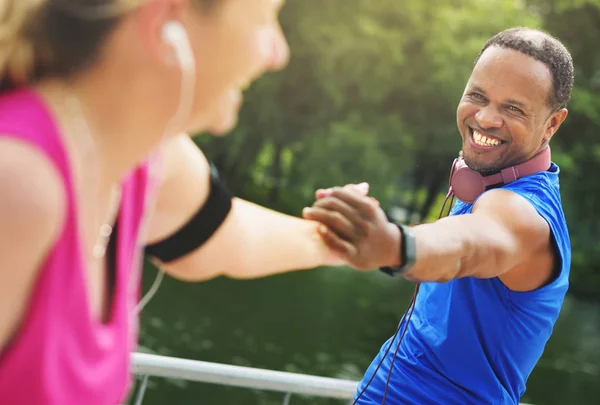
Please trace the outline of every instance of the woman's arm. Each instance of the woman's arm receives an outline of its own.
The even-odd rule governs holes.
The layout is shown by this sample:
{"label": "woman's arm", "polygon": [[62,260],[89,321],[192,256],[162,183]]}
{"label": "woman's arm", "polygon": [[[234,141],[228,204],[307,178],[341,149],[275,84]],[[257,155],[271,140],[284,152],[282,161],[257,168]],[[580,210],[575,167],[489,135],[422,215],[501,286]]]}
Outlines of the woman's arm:
{"label": "woman's arm", "polygon": [[[231,210],[221,225],[207,242],[182,258],[162,265],[168,273],[178,278],[189,280],[202,280],[224,275],[236,278],[255,278],[300,269],[308,269],[323,265],[336,265],[344,263],[328,249],[317,232],[318,223],[282,214],[234,197]],[[210,168],[205,156],[186,134],[170,141],[165,150],[164,175],[158,194],[155,212],[150,221],[148,243],[154,243],[170,236],[187,223],[205,202],[209,192]]]}
{"label": "woman's arm", "polygon": [[0,353],[19,327],[42,262],[57,239],[63,224],[66,206],[63,184],[53,165],[35,149],[21,142],[0,136]]}

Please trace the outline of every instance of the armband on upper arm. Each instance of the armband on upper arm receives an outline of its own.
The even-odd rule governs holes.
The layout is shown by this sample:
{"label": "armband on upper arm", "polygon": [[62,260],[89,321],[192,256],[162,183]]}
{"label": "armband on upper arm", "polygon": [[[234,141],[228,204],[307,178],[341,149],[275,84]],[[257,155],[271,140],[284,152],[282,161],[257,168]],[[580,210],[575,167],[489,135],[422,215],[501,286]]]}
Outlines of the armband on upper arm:
{"label": "armband on upper arm", "polygon": [[158,242],[146,246],[145,253],[158,259],[164,263],[171,262],[183,257],[200,247],[213,235],[222,224],[229,213],[232,206],[231,196],[225,186],[220,180],[217,169],[211,164],[210,171],[210,190],[206,201],[190,220],[170,236]]}

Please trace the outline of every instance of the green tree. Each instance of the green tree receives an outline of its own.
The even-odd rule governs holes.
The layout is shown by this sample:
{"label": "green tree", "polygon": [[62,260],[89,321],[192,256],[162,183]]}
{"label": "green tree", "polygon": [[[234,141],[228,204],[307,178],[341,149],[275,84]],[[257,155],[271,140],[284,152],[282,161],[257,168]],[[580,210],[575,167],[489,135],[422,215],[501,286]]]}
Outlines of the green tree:
{"label": "green tree", "polygon": [[514,26],[541,27],[558,36],[568,45],[575,59],[577,80],[568,118],[553,144],[554,159],[562,168],[563,195],[573,240],[573,287],[576,292],[600,292],[600,251],[598,221],[593,220],[600,193],[600,183],[585,175],[600,169],[600,151],[593,140],[600,122],[599,70],[600,53],[595,52],[600,24],[599,1],[535,0],[439,0],[427,2],[400,2],[389,0],[302,0],[288,3],[282,12],[282,23],[292,50],[292,61],[285,71],[267,75],[248,91],[238,127],[231,136],[221,139],[200,138],[199,142],[220,169],[233,190],[239,195],[297,215],[303,206],[311,203],[316,188],[362,181],[370,182],[373,195],[385,206],[402,206],[424,218],[435,217],[447,185],[449,166],[460,148],[460,140],[456,126],[455,111],[476,56],[487,39],[499,31]]}

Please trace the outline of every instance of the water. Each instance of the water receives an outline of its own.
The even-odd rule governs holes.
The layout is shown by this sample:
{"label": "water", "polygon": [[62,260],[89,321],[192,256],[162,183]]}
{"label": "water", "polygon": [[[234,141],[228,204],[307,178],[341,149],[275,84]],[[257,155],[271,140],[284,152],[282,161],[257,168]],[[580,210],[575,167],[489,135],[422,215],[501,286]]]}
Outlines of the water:
{"label": "water", "polygon": [[[395,330],[398,321],[412,295],[413,285],[400,279],[392,279],[381,273],[361,273],[346,269],[321,269],[292,273],[256,280],[244,281],[221,278],[200,284],[189,284],[166,278],[158,293],[142,313],[141,348],[159,354],[238,365],[358,380],[382,344]],[[600,395],[600,304],[582,303],[568,296],[552,337],[541,360],[529,380],[527,393],[521,400],[538,405],[596,405]],[[144,405],[169,404],[220,404],[273,405],[282,403],[282,394],[154,378],[150,382]],[[292,397],[291,405],[312,404],[317,405],[342,404],[340,400]],[[153,279],[153,272],[148,270],[145,284],[146,290]]]}

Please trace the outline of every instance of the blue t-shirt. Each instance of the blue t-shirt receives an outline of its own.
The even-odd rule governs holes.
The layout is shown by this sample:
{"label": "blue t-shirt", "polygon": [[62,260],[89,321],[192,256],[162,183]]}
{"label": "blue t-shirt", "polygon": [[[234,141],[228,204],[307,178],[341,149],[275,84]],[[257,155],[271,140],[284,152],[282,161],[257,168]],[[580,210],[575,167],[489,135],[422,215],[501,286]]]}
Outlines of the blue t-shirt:
{"label": "blue t-shirt", "polygon": [[[531,292],[516,292],[509,289],[497,278],[485,279],[469,278],[456,279],[446,283],[422,283],[411,320],[394,362],[385,403],[389,405],[414,405],[517,404],[525,391],[526,381],[543,352],[559,314],[567,291],[571,259],[571,249],[567,226],[561,205],[559,186],[559,168],[554,163],[549,170],[523,178],[503,187],[524,197],[548,223],[560,257],[560,273],[551,283]],[[356,394],[366,385],[384,355],[383,364],[357,404],[381,404],[392,359],[398,343],[398,336],[391,349],[385,356],[390,340],[385,343],[365,374]],[[449,215],[463,215],[471,212],[473,205],[457,201]]]}

